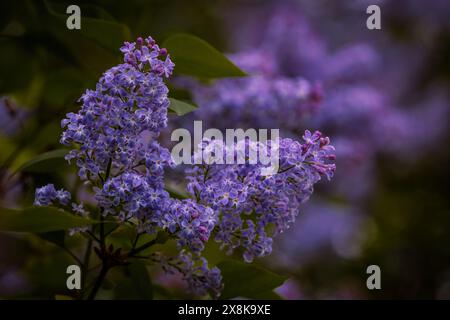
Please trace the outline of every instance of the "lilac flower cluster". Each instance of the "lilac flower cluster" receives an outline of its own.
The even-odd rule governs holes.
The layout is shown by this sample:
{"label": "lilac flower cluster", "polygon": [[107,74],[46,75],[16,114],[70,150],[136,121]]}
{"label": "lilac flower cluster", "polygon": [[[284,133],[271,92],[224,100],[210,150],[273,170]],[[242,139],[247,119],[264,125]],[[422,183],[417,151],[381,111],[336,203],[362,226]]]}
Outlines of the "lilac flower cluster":
{"label": "lilac flower cluster", "polygon": [[[81,179],[89,181],[93,186],[96,200],[103,216],[114,216],[123,221],[130,221],[136,224],[138,232],[153,234],[160,230],[165,230],[176,239],[180,250],[189,249],[193,254],[182,251],[178,257],[179,263],[178,269],[191,287],[197,292],[202,294],[210,292],[217,296],[220,285],[220,271],[216,268],[211,270],[207,269],[207,262],[199,256],[217,221],[216,213],[211,209],[190,199],[180,200],[171,198],[164,188],[164,169],[174,165],[169,151],[159,145],[156,139],[163,128],[167,126],[168,89],[163,80],[171,75],[174,65],[171,61],[166,49],[160,49],[153,39],[150,37],[144,40],[139,37],[135,43],[125,43],[121,50],[124,55],[124,63],[114,67],[105,72],[97,84],[96,90],[87,90],[81,99],[83,105],[78,113],[69,113],[62,123],[64,130],[60,143],[77,146],[66,157],[69,161],[75,159]],[[35,205],[62,204],[68,209],[71,194],[63,190],[56,191],[53,184],[37,189]],[[83,216],[88,214],[81,205],[73,204],[72,211]],[[70,230],[71,234],[85,229]]]}
{"label": "lilac flower cluster", "polygon": [[104,209],[104,215],[116,215],[122,220],[128,220],[135,217],[142,221],[150,215],[159,215],[166,209],[169,196],[166,191],[154,185],[153,177],[149,174],[144,175],[140,173],[130,172],[126,172],[122,174],[107,180],[101,190],[97,190],[96,195],[96,199],[100,207]]}
{"label": "lilac flower cluster", "polygon": [[[36,189],[34,205],[39,206],[53,206],[65,209],[70,209],[76,214],[85,217],[89,216],[89,212],[85,210],[83,204],[71,203],[71,193],[63,189],[56,190],[55,186],[53,184],[49,184],[42,187]],[[80,228],[73,228],[69,230],[69,234],[71,235],[88,230],[90,227],[82,227]]]}
{"label": "lilac flower cluster", "polygon": [[126,43],[120,50],[125,54],[124,63],[114,67],[105,72],[98,83],[95,90],[87,90],[80,100],[83,104],[79,113],[69,113],[62,122],[62,126],[66,129],[61,136],[61,143],[66,145],[77,144],[79,148],[72,150],[67,157],[68,160],[76,159],[80,177],[89,180],[105,179],[109,163],[113,165],[113,170],[127,170],[137,165],[142,161],[150,161],[161,153],[157,144],[149,145],[142,141],[142,134],[147,131],[155,136],[167,125],[168,90],[162,78],[171,76],[174,65],[165,49],[160,49],[150,36],[145,41],[140,37],[136,43]]}
{"label": "lilac flower cluster", "polygon": [[[62,122],[63,132],[60,143],[77,147],[66,156],[68,161],[75,160],[80,178],[93,187],[94,196],[101,214],[134,224],[138,232],[156,235],[160,230],[167,233],[178,243],[179,255],[169,265],[181,272],[191,288],[200,294],[209,293],[216,298],[221,288],[221,278],[219,268],[209,269],[207,261],[201,255],[207,241],[213,236],[230,252],[239,247],[244,250],[244,259],[248,262],[271,252],[273,237],[287,229],[294,221],[298,213],[300,204],[307,200],[313,192],[313,185],[324,177],[331,179],[335,170],[333,148],[320,132],[305,132],[302,143],[289,139],[274,142],[270,141],[265,146],[267,153],[280,152],[279,170],[268,175],[267,168],[259,164],[218,165],[214,164],[198,165],[188,170],[188,189],[194,199],[173,199],[165,189],[164,179],[165,169],[175,166],[169,151],[156,141],[162,129],[167,126],[168,89],[163,80],[171,75],[174,66],[166,50],[160,49],[151,37],[144,40],[140,38],[134,43],[125,43],[121,50],[124,54],[124,63],[110,69],[104,73],[94,90],[87,90],[81,99],[82,107],[77,113],[69,113]],[[250,102],[259,110],[251,116],[261,116],[262,123],[279,115],[275,107],[282,103],[293,114],[301,114],[320,97],[319,90],[301,78],[289,79],[279,78],[269,81],[264,77],[255,76],[249,80],[223,81],[214,99],[237,107]],[[69,206],[70,194],[66,191],[57,191],[50,185],[37,190],[35,203],[41,206],[57,202]],[[72,212],[83,215],[88,214],[81,205],[72,204]],[[201,143],[204,148],[214,148],[218,142],[214,140]],[[260,144],[244,140],[246,147],[255,149]],[[238,151],[233,156],[238,157]]]}
{"label": "lilac flower cluster", "polygon": [[170,198],[169,193],[162,188],[153,185],[153,180],[150,175],[128,172],[113,178],[109,179],[97,193],[96,198],[100,207],[104,209],[104,214],[117,216],[122,220],[137,219],[140,230],[152,234],[160,230],[165,230],[176,236],[179,248],[187,247],[196,254],[200,254],[216,223],[215,213],[211,208],[198,204],[190,199],[181,200]]}
{"label": "lilac flower cluster", "polygon": [[[317,131],[313,134],[306,130],[303,143],[289,139],[283,139],[277,143],[268,143],[268,152],[274,152],[275,147],[279,149],[279,168],[276,174],[268,175],[263,172],[264,166],[260,164],[239,164],[233,165],[212,163],[188,169],[189,177],[188,191],[201,203],[209,206],[219,213],[219,222],[217,226],[215,238],[230,253],[240,246],[244,251],[243,257],[249,263],[255,258],[270,254],[272,247],[272,237],[286,230],[294,221],[299,212],[299,206],[309,198],[312,193],[314,184],[320,180],[322,176],[331,179],[335,170],[335,165],[329,162],[335,160],[334,149],[329,143],[329,139]],[[224,149],[223,153],[236,152],[237,147],[231,150],[220,142],[213,140],[206,147],[217,144]],[[250,149],[255,147],[250,145],[245,150],[245,158],[249,158]],[[204,147],[198,152],[203,152]]]}
{"label": "lilac flower cluster", "polygon": [[171,233],[177,232],[179,247],[189,247],[193,253],[199,254],[204,248],[204,244],[208,241],[213,230],[217,222],[217,215],[210,207],[204,206],[190,199],[179,200],[173,199],[170,206],[169,210],[161,217],[160,222],[162,228],[166,228]]}

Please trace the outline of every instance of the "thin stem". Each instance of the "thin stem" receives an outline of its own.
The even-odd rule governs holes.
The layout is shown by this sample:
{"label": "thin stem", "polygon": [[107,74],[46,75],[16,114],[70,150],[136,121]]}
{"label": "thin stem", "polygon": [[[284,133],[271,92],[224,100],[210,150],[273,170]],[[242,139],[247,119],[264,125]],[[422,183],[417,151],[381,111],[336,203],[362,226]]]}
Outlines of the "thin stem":
{"label": "thin stem", "polygon": [[149,242],[131,250],[130,251],[128,254],[128,256],[133,256],[138,253],[154,245],[155,244],[157,239],[153,239],[153,240]]}
{"label": "thin stem", "polygon": [[107,168],[105,175],[105,177],[104,181],[106,182],[108,180],[111,170],[112,163],[112,159],[110,158],[108,163]]}
{"label": "thin stem", "polygon": [[104,250],[105,246],[105,240],[104,223],[104,219],[102,211],[100,214],[100,244],[102,251]]}
{"label": "thin stem", "polygon": [[142,234],[143,233],[138,233],[136,236],[134,241],[132,245],[132,249],[133,251],[136,247],[137,243],[139,239]]}
{"label": "thin stem", "polygon": [[94,233],[88,230],[87,232],[86,230],[86,234],[87,234],[92,238],[89,238],[89,240],[93,240],[92,239],[99,243],[101,242],[100,239],[98,239],[97,235],[96,237]]}
{"label": "thin stem", "polygon": [[99,268],[102,264],[103,263],[98,263],[100,264],[95,264],[97,265],[93,266],[87,270],[89,272]]}
{"label": "thin stem", "polygon": [[115,227],[111,229],[111,230],[106,233],[105,234],[105,238],[111,234],[113,232],[119,228],[119,226],[115,226]]}
{"label": "thin stem", "polygon": [[104,262],[102,265],[102,268],[98,276],[95,281],[94,285],[88,297],[88,300],[94,300],[97,293],[101,286],[101,285],[105,278],[109,270],[109,268]]}
{"label": "thin stem", "polygon": [[[99,274],[96,279],[93,287],[88,297],[88,300],[93,300],[95,297],[110,268],[109,263],[105,259],[106,248],[104,224],[105,220],[103,214],[103,210],[101,207],[100,212],[100,248],[101,254],[100,258],[102,259],[102,267]],[[105,179],[101,182],[105,183],[108,179],[111,171],[112,159],[110,158],[108,163],[107,168],[105,175]]]}
{"label": "thin stem", "polygon": [[278,175],[279,174],[283,173],[295,167],[295,165],[291,165],[293,166],[290,166],[282,170],[278,171]]}
{"label": "thin stem", "polygon": [[133,258],[148,260],[151,258],[148,256],[137,255],[133,255]]}
{"label": "thin stem", "polygon": [[84,258],[83,268],[82,279],[82,287],[84,290],[85,286],[87,277],[87,274],[89,270],[90,257],[92,249],[92,239],[88,239],[88,243],[87,244],[85,253]]}

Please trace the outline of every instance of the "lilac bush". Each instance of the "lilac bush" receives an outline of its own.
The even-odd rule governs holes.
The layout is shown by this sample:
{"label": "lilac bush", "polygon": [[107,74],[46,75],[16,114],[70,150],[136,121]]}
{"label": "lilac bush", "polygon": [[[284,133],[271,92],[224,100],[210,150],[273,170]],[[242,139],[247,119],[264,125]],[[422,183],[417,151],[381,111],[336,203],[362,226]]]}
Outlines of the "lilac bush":
{"label": "lilac bush", "polygon": [[[220,270],[216,267],[210,268],[206,259],[202,255],[206,242],[213,238],[231,253],[236,248],[242,248],[244,260],[248,262],[271,252],[273,237],[287,229],[295,220],[301,204],[311,196],[314,184],[325,177],[329,180],[335,174],[334,149],[327,137],[318,132],[305,131],[302,143],[289,138],[264,145],[269,150],[280,149],[280,168],[268,176],[261,165],[248,163],[233,165],[205,164],[190,166],[187,170],[188,190],[193,198],[175,199],[165,188],[165,171],[175,166],[169,151],[157,142],[160,131],[167,126],[168,90],[164,80],[171,76],[174,66],[166,49],[160,47],[149,37],[132,43],[126,42],[121,50],[124,55],[124,63],[107,70],[100,79],[94,90],[87,90],[80,100],[82,106],[78,112],[68,114],[61,124],[64,129],[61,139],[62,144],[74,147],[65,158],[77,165],[79,178],[92,188],[97,212],[88,212],[81,204],[71,203],[70,193],[50,185],[36,189],[36,206],[53,205],[83,216],[99,217],[100,227],[83,228],[71,231],[82,233],[98,242],[96,252],[102,263],[102,269],[89,297],[93,299],[108,270],[117,265],[126,265],[156,243],[163,243],[161,235],[177,242],[178,256],[167,256],[164,252],[151,254],[147,258],[162,265],[166,271],[181,273],[191,289],[199,295],[209,294],[218,298],[222,287]],[[113,220],[119,225],[133,226],[137,234],[133,247],[126,253],[106,246],[105,219]],[[293,99],[302,99],[314,94],[304,82],[296,79],[296,95]],[[271,90],[279,90],[280,103],[285,102],[289,108],[290,93],[282,90],[284,86],[274,86]],[[154,237],[144,245],[137,245],[137,239],[144,234]],[[203,141],[202,145],[207,148],[215,145],[218,141]]]}

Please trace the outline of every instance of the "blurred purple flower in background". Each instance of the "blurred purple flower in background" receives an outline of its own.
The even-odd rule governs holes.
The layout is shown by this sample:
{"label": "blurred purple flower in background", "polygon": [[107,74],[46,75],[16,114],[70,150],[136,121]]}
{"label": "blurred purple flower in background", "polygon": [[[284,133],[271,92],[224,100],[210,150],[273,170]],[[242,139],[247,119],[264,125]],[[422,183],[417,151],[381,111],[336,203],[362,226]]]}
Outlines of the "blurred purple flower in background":
{"label": "blurred purple flower in background", "polygon": [[9,97],[0,97],[0,133],[8,136],[17,134],[21,128],[26,117],[27,113],[24,109],[17,106],[13,99]]}

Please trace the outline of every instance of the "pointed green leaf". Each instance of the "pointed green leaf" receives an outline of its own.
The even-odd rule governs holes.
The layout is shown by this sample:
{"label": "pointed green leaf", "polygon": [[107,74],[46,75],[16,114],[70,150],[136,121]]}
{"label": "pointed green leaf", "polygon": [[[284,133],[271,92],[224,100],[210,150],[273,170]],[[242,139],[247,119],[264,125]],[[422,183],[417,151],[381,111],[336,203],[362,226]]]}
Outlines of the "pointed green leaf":
{"label": "pointed green leaf", "polygon": [[75,32],[66,28],[66,22],[68,15],[64,12],[68,5],[62,5],[55,2],[46,0],[44,1],[49,17],[49,21],[54,28],[59,28],[69,39],[75,33],[79,34],[88,39],[94,42],[100,46],[115,53],[119,53],[119,48],[124,40],[130,39],[131,35],[129,28],[125,25],[111,20],[110,15],[105,20],[105,14],[101,13],[102,19],[85,16],[87,15],[82,13],[86,6],[81,5],[81,28]]}
{"label": "pointed green leaf", "polygon": [[57,231],[53,231],[41,233],[36,234],[42,239],[52,243],[60,247],[64,247],[65,236],[65,232],[63,230],[59,230]]}
{"label": "pointed green leaf", "polygon": [[65,149],[58,149],[56,150],[50,151],[39,155],[23,164],[17,171],[27,172],[32,173],[44,173],[53,172],[58,169],[67,164],[66,160],[64,158],[68,151]]}
{"label": "pointed green leaf", "polygon": [[193,105],[183,101],[172,98],[169,98],[170,101],[169,110],[175,113],[179,116],[181,116],[191,112],[195,110],[197,107]]}
{"label": "pointed green leaf", "polygon": [[120,280],[120,281],[115,289],[116,293],[116,299],[125,300],[133,299],[144,300],[149,300],[153,299],[153,288],[151,280],[145,264],[142,261],[136,260],[129,265],[124,268],[124,278]]}
{"label": "pointed green leaf", "polygon": [[234,64],[224,55],[204,40],[189,34],[177,34],[168,38],[163,45],[168,51],[175,65],[175,72],[179,74],[193,76],[205,79],[229,77],[236,77],[245,76],[246,74]]}
{"label": "pointed green leaf", "polygon": [[146,266],[143,262],[139,261],[135,261],[129,266],[131,279],[137,295],[139,299],[149,300],[153,299],[153,292],[151,280],[147,270]]}
{"label": "pointed green leaf", "polygon": [[221,295],[221,299],[228,299],[238,297],[255,298],[259,298],[262,292],[268,292],[282,285],[287,278],[257,266],[233,260],[225,260],[217,265],[221,272],[223,278],[224,288]]}
{"label": "pointed green leaf", "polygon": [[60,230],[66,230],[71,228],[87,226],[98,222],[51,207],[31,207],[21,210],[0,208],[0,231],[25,232],[42,233]]}

